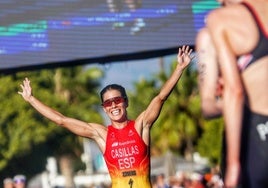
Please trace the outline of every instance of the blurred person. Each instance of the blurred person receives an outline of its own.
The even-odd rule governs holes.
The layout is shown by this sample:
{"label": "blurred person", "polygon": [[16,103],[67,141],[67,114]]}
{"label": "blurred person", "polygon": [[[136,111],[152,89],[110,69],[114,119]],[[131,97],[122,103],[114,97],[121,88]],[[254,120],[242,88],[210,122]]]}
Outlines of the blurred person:
{"label": "blurred person", "polygon": [[191,175],[191,188],[205,188],[205,185],[203,183],[203,176],[200,174],[196,172],[193,172]]}
{"label": "blurred person", "polygon": [[209,188],[223,188],[224,186],[223,182],[219,175],[215,174],[213,174],[210,180],[207,185]]}
{"label": "blurred person", "polygon": [[245,0],[241,2],[241,0],[223,0],[222,2],[228,5],[214,10],[210,12],[207,18],[207,27],[215,48],[224,85],[222,93],[223,97],[222,111],[225,124],[227,150],[226,157],[226,173],[224,179],[224,186],[228,188],[238,186],[254,188],[261,188],[268,187],[268,176],[266,172],[268,168],[268,149],[267,151],[268,141],[266,137],[268,130],[268,82],[267,84],[268,76],[268,0]]}
{"label": "blurred person", "polygon": [[176,68],[167,81],[162,87],[159,93],[152,100],[144,111],[134,120],[130,120],[127,115],[128,100],[125,89],[121,86],[116,84],[112,84],[107,86],[101,90],[100,94],[103,110],[109,118],[112,123],[107,127],[97,123],[90,123],[67,117],[44,104],[39,100],[33,96],[30,84],[30,80],[26,77],[21,86],[22,91],[18,92],[23,98],[26,101],[41,114],[58,125],[63,127],[80,136],[93,139],[99,147],[103,155],[111,177],[113,188],[131,187],[132,188],[151,188],[150,175],[150,131],[152,126],[160,114],[162,107],[179,80],[184,70],[189,64],[191,60],[191,54],[192,50],[187,46],[182,46],[178,51]]}
{"label": "blurred person", "polygon": [[160,175],[159,173],[156,177],[156,187],[159,188],[169,188],[169,187],[165,180],[165,176],[162,172]]}
{"label": "blurred person", "polygon": [[24,175],[18,174],[19,175],[15,175],[13,179],[14,184],[14,188],[26,188],[26,177]]}
{"label": "blurred person", "polygon": [[8,177],[4,179],[3,182],[3,188],[13,188],[13,179],[9,177]]}
{"label": "blurred person", "polygon": [[175,176],[171,176],[169,179],[169,187],[172,188],[183,188],[183,178],[176,175]]}
{"label": "blurred person", "polygon": [[183,181],[183,188],[192,188],[192,181],[190,177],[190,175],[189,175],[185,176],[185,177]]}
{"label": "blurred person", "polygon": [[153,188],[157,188],[157,186],[156,175],[151,175],[151,187]]}

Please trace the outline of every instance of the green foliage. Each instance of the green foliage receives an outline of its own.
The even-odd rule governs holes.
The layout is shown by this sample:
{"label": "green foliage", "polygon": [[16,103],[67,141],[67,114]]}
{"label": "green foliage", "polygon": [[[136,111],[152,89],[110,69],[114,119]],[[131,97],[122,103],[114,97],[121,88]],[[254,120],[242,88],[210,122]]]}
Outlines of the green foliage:
{"label": "green foliage", "polygon": [[49,106],[66,115],[72,117],[86,121],[102,123],[102,118],[99,112],[100,108],[100,100],[97,92],[100,85],[100,80],[103,76],[102,71],[94,68],[90,69],[86,69],[82,67],[69,68],[50,70],[44,70],[28,72],[22,72],[12,75],[2,76],[0,84],[1,93],[0,98],[1,102],[0,107],[1,114],[0,119],[0,171],[6,169],[10,161],[30,154],[33,148],[45,143],[51,143],[49,147],[55,155],[67,152],[75,154],[81,153],[81,142],[79,138],[71,133],[49,121],[43,117],[37,112],[26,102],[22,98],[17,92],[20,90],[20,85],[26,76],[31,80],[33,95]]}
{"label": "green foliage", "polygon": [[217,118],[219,119],[205,121],[204,128],[204,132],[202,136],[198,141],[198,145],[199,147],[197,149],[200,154],[200,155],[205,156],[209,159],[212,164],[219,164],[221,159],[222,144],[223,134],[223,129],[224,127],[222,118]]}
{"label": "green foliage", "polygon": [[151,100],[152,98],[153,95],[154,97],[157,93],[156,86],[157,83],[155,82],[157,81],[151,80],[148,81],[143,79],[138,82],[134,83],[134,84],[136,91],[134,92],[130,92],[128,93],[129,103],[128,115],[132,120],[132,118],[136,118],[145,108]]}

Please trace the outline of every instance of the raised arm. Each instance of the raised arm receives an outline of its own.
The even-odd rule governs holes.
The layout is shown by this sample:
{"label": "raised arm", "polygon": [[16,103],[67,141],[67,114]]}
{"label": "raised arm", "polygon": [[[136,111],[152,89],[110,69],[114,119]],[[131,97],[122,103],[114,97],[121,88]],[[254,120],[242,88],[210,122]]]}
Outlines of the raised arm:
{"label": "raised arm", "polygon": [[101,148],[105,146],[103,144],[102,142],[103,138],[106,138],[106,128],[103,126],[98,124],[92,123],[87,123],[73,118],[67,117],[55,110],[44,104],[39,100],[32,95],[32,89],[30,85],[30,81],[27,77],[25,79],[21,85],[20,84],[22,91],[17,92],[23,97],[23,99],[26,101],[41,114],[58,125],[63,127],[69,130],[75,134],[81,136],[93,139],[98,143]]}
{"label": "raised arm", "polygon": [[214,45],[211,39],[209,32],[207,28],[202,28],[198,33],[196,39],[196,49],[198,60],[198,83],[199,91],[201,98],[201,107],[204,117],[208,119],[217,117],[222,114],[222,104],[221,89],[222,83],[220,83],[221,80],[219,72],[219,66]]}
{"label": "raised arm", "polygon": [[162,107],[165,101],[168,97],[177,83],[180,78],[182,74],[184,69],[188,66],[191,60],[190,54],[191,56],[192,49],[189,48],[189,46],[183,46],[183,47],[179,49],[177,57],[177,65],[174,71],[171,75],[170,77],[162,87],[158,95],[154,97],[147,108],[139,118],[143,119],[142,120],[142,126],[144,127],[146,126],[151,127],[152,125],[158,117],[160,113]]}

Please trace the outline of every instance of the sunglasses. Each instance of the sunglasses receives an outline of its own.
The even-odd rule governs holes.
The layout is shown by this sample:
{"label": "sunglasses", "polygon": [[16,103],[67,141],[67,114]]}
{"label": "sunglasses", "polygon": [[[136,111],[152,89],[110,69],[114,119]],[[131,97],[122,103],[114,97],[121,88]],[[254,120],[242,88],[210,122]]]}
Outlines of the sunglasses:
{"label": "sunglasses", "polygon": [[117,105],[121,103],[125,102],[125,97],[120,97],[122,96],[119,97],[115,97],[107,100],[102,103],[103,108],[104,107],[108,107],[112,106],[113,102]]}

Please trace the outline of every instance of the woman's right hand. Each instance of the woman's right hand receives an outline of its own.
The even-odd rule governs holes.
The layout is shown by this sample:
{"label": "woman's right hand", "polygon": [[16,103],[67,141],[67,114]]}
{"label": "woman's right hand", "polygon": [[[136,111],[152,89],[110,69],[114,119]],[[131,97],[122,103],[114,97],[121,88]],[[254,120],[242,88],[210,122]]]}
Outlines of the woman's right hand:
{"label": "woman's right hand", "polygon": [[22,89],[22,91],[19,91],[18,94],[20,94],[24,99],[24,100],[29,102],[32,96],[32,89],[30,85],[30,80],[27,78],[26,77],[23,81],[23,85],[22,83],[20,86]]}

